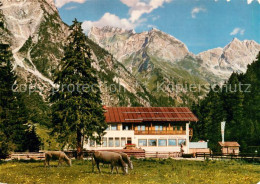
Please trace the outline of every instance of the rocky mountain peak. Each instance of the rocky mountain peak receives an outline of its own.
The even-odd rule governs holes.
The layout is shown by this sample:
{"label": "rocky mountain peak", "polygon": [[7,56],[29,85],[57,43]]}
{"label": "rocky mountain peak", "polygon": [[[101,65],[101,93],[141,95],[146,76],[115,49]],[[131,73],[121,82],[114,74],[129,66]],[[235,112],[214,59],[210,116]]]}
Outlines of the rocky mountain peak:
{"label": "rocky mountain peak", "polygon": [[203,64],[208,67],[208,69],[214,73],[214,74],[219,76],[222,79],[227,79],[233,71],[234,72],[245,72],[247,68],[247,65],[251,63],[256,57],[260,50],[260,44],[252,40],[246,40],[242,41],[236,38],[235,37],[232,41],[223,48],[214,49],[203,52],[197,55],[203,60]]}
{"label": "rocky mountain peak", "polygon": [[161,58],[166,60],[172,62],[183,59],[187,55],[189,55],[189,51],[185,44],[180,41],[172,36],[169,35],[155,28],[154,28],[147,32],[136,33],[132,30],[127,30],[116,28],[106,26],[102,28],[93,27],[87,36],[94,41],[114,55],[118,60],[122,62],[130,56],[143,53],[144,50],[148,55]]}
{"label": "rocky mountain peak", "polygon": [[129,30],[122,28],[116,27],[106,26],[100,29],[104,32],[112,32],[116,34],[123,34],[128,33],[129,34],[133,34],[136,32],[133,30]]}
{"label": "rocky mountain peak", "polygon": [[242,42],[236,37],[235,36],[231,42]]}
{"label": "rocky mountain peak", "polygon": [[238,38],[234,37],[236,38],[232,38],[234,39],[228,44],[224,47],[224,50],[231,49],[236,49],[242,46],[243,45],[242,40],[241,42]]}
{"label": "rocky mountain peak", "polygon": [[130,35],[135,33],[135,31],[133,30],[129,30],[121,28],[116,27],[106,26],[101,28],[93,26],[90,30],[88,34],[89,36],[93,36],[96,35],[94,36],[105,37],[110,37],[116,35],[121,35],[126,34]]}
{"label": "rocky mountain peak", "polygon": [[45,0],[50,6],[53,10],[58,12],[57,8],[54,2],[54,0]]}

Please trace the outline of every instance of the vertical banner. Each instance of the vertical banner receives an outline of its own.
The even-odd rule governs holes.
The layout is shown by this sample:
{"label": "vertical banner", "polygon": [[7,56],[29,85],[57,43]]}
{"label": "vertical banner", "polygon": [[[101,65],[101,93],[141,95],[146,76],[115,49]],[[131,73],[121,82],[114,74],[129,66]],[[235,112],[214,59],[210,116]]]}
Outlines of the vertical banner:
{"label": "vertical banner", "polygon": [[224,137],[225,123],[227,122],[224,121],[222,122],[221,123],[221,131],[222,139],[222,143],[224,143]]}

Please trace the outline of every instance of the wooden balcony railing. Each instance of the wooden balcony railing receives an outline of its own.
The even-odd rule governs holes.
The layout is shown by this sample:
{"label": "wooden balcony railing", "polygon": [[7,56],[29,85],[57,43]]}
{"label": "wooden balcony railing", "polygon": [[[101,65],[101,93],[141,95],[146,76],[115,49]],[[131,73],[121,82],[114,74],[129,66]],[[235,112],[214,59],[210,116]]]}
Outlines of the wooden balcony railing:
{"label": "wooden balcony railing", "polygon": [[135,130],[135,135],[185,135],[186,133],[186,131],[184,130],[177,131],[169,130],[157,131],[153,130],[149,130],[143,131]]}

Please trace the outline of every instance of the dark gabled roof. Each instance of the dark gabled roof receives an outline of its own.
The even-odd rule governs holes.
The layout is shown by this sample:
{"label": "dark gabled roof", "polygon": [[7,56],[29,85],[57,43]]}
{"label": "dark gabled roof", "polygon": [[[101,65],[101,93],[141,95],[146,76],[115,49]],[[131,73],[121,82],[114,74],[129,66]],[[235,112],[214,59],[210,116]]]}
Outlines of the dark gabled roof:
{"label": "dark gabled roof", "polygon": [[194,121],[198,121],[197,117],[191,112],[189,108],[185,107],[104,107],[106,111],[105,114],[107,124],[108,123],[130,123],[153,122],[181,122]]}
{"label": "dark gabled roof", "polygon": [[226,142],[222,143],[224,142],[219,142],[219,145],[222,147],[239,147],[240,145],[236,142]]}

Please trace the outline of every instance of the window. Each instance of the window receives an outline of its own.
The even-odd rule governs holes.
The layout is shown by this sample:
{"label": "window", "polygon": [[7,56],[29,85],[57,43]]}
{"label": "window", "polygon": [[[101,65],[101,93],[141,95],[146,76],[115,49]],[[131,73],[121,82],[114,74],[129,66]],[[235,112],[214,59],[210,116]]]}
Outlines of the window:
{"label": "window", "polygon": [[178,144],[180,147],[182,143],[185,147],[186,143],[186,139],[180,139],[178,140]]}
{"label": "window", "polygon": [[165,139],[159,139],[158,141],[158,145],[161,146],[167,146],[167,140]]}
{"label": "window", "polygon": [[119,138],[115,138],[115,147],[120,147],[120,139]]}
{"label": "window", "polygon": [[162,131],[163,130],[163,126],[161,125],[156,125],[155,127],[155,131]]}
{"label": "window", "polygon": [[95,147],[95,141],[94,140],[90,140],[90,147]]}
{"label": "window", "polygon": [[107,138],[103,138],[102,141],[102,147],[107,147]]}
{"label": "window", "polygon": [[114,147],[114,142],[113,138],[109,138],[109,147]]}
{"label": "window", "polygon": [[131,130],[132,129],[130,125],[123,125],[123,130]]}
{"label": "window", "polygon": [[176,139],[168,139],[168,146],[177,146],[177,142]]}
{"label": "window", "polygon": [[181,129],[181,127],[179,126],[177,126],[177,131],[180,131]]}
{"label": "window", "polygon": [[147,140],[145,139],[139,139],[138,141],[138,145],[141,146],[147,146]]}
{"label": "window", "polygon": [[151,140],[149,140],[149,146],[157,146],[157,140],[155,139]]}
{"label": "window", "polygon": [[111,125],[111,130],[117,130],[117,125],[115,124],[113,125]]}
{"label": "window", "polygon": [[126,139],[125,138],[121,138],[121,147],[125,147],[126,141]]}
{"label": "window", "polygon": [[127,144],[132,144],[132,140],[131,137],[128,137],[127,140]]}
{"label": "window", "polygon": [[139,131],[145,131],[145,125],[139,125],[137,126],[138,130]]}

